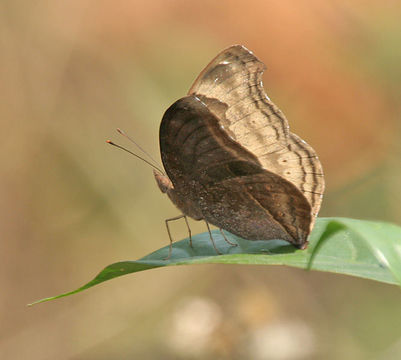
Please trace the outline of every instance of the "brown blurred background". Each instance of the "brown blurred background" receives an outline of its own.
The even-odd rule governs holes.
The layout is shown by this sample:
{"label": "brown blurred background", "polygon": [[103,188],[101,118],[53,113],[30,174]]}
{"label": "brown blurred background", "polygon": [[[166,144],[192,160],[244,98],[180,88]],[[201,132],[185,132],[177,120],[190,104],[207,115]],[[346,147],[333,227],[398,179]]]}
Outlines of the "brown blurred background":
{"label": "brown blurred background", "polygon": [[[158,128],[163,112],[173,102],[184,95],[199,72],[222,49],[237,42],[251,49],[269,67],[263,79],[267,93],[286,114],[293,131],[309,142],[317,151],[325,168],[327,189],[320,216],[342,216],[400,222],[401,208],[401,103],[401,5],[399,1],[267,1],[259,0],[237,1],[127,1],[27,1],[3,0],[0,4],[0,119],[2,128],[0,190],[1,268],[0,359],[265,359],[282,360],[315,359],[401,359],[401,293],[397,287],[349,277],[277,267],[211,265],[159,269],[119,278],[77,295],[27,309],[26,303],[75,288],[92,278],[103,266],[119,260],[136,259],[168,243],[163,220],[179,213],[159,191],[148,166],[104,144],[107,137],[129,146],[114,130],[120,126],[158,158]],[[178,222],[172,226],[176,240],[186,236],[185,225]],[[194,232],[205,232],[203,225],[192,222]]]}

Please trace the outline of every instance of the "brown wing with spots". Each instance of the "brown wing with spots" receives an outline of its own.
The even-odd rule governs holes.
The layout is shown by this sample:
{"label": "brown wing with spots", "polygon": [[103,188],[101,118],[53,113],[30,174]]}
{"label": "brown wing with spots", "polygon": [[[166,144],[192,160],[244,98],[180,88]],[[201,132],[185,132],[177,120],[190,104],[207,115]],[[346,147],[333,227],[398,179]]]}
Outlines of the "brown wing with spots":
{"label": "brown wing with spots", "polygon": [[262,168],[260,161],[251,153],[227,135],[226,131],[222,130],[219,121],[206,105],[194,96],[188,96],[175,102],[164,114],[160,129],[160,143],[163,165],[174,186],[174,196],[170,197],[185,214],[185,207],[179,205],[185,200],[187,208],[197,209],[207,221],[230,232],[251,240],[264,239],[281,239],[286,240],[300,247],[304,247],[310,230],[311,214],[311,207],[307,199],[297,187],[282,177]]}
{"label": "brown wing with spots", "polygon": [[231,138],[237,142],[247,150],[256,156],[263,168],[281,176],[291,182],[301,190],[311,205],[313,216],[311,223],[311,228],[313,227],[314,219],[320,208],[324,186],[324,181],[322,167],[318,158],[312,148],[296,135],[289,132],[288,122],[283,114],[273,103],[266,94],[263,87],[262,76],[266,66],[254,56],[252,52],[240,45],[235,45],[219,53],[200,74],[188,92],[197,96],[218,119],[219,123]]}

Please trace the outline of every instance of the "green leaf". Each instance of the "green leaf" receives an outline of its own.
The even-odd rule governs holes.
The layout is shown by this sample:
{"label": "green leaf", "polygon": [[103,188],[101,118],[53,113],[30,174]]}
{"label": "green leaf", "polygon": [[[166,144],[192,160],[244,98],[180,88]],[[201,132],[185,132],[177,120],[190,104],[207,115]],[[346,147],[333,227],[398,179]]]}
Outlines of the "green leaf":
{"label": "green leaf", "polygon": [[43,299],[35,302],[30,305],[59,298],[77,293],[105,281],[127,274],[164,266],[215,263],[226,264],[277,265],[283,265],[306,269],[345,274],[388,283],[401,285],[401,227],[388,223],[358,220],[345,218],[319,218],[309,239],[310,243],[306,250],[299,250],[283,240],[257,241],[245,240],[226,232],[226,236],[229,241],[239,244],[235,247],[227,243],[218,231],[212,231],[213,237],[217,247],[223,255],[218,255],[214,249],[208,233],[193,236],[193,248],[189,244],[189,240],[185,239],[174,243],[172,255],[167,261],[169,249],[168,245],[136,261],[124,261],[112,264],[103,269],[92,281],[73,291],[56,296]]}

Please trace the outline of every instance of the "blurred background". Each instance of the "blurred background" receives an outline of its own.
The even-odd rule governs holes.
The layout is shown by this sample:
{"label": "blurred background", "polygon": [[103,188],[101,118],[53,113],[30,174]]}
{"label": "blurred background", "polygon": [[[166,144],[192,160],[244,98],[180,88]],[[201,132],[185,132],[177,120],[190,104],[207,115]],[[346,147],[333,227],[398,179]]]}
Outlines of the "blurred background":
{"label": "blurred background", "polygon": [[[94,277],[106,265],[121,260],[135,260],[168,243],[164,220],[179,214],[167,197],[161,194],[147,165],[105,144],[107,138],[130,147],[129,143],[114,131],[120,126],[159,160],[158,129],[162,114],[171,103],[185,95],[196,76],[219,51],[232,44],[244,44],[268,66],[263,80],[268,95],[285,113],[293,130],[315,148],[324,166],[327,188],[320,216],[339,216],[400,222],[401,208],[401,85],[401,5],[399,1],[266,1],[262,0],[234,1],[152,1],[116,0],[26,1],[4,0],[0,3],[0,119],[2,128],[0,225],[1,235],[0,358],[5,359],[261,359],[286,360],[309,359],[399,359],[401,355],[401,293],[398,287],[344,276],[277,267],[210,265],[158,269],[113,280],[71,297],[27,308],[29,302],[76,288]],[[185,222],[171,225],[176,240],[187,236]],[[205,232],[204,225],[191,221],[193,232]]]}

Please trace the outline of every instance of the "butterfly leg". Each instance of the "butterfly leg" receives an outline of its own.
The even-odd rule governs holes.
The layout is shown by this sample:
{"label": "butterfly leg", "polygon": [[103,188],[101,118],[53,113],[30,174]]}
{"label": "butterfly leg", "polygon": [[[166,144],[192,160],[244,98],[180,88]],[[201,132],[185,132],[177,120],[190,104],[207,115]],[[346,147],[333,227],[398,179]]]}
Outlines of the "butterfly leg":
{"label": "butterfly leg", "polygon": [[222,229],[220,228],[219,227],[220,232],[222,235],[225,241],[232,246],[236,246],[234,247],[238,246],[238,244],[230,242],[225,235]]}
{"label": "butterfly leg", "polygon": [[205,223],[206,223],[210,238],[214,248],[217,254],[221,255],[222,254],[217,248],[213,238],[211,232],[209,225],[209,224],[206,220]]}
{"label": "butterfly leg", "polygon": [[188,220],[186,215],[183,214],[176,217],[170,218],[165,220],[167,230],[169,237],[170,242],[169,253],[167,257],[163,260],[167,260],[171,257],[172,253],[172,244],[173,242],[168,222],[184,218],[184,219],[186,223],[189,235],[190,241],[190,246],[193,247],[192,244],[192,235]]}
{"label": "butterfly leg", "polygon": [[192,240],[192,235],[191,230],[189,225],[188,220],[186,215],[182,216],[184,217],[187,227],[189,235],[189,240],[190,238],[189,243],[191,248],[193,247]]}
{"label": "butterfly leg", "polygon": [[163,260],[169,260],[172,254],[172,245],[173,241],[170,230],[168,222],[176,220],[183,218],[181,217],[185,217],[185,215],[179,215],[179,216],[171,218],[165,220],[167,230],[169,237],[170,243],[168,256]]}

